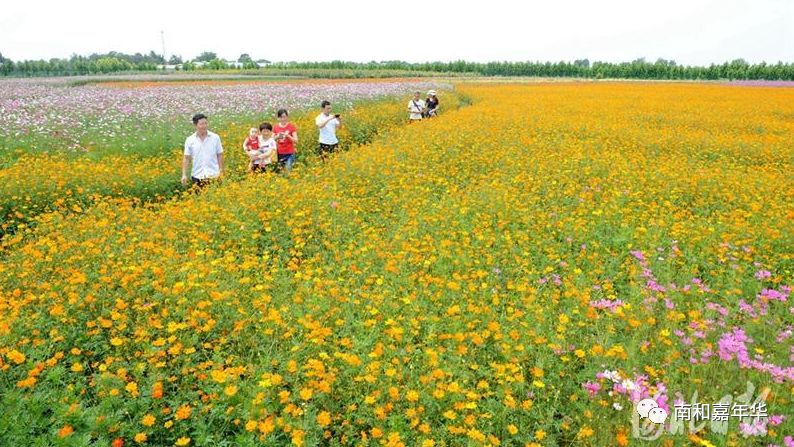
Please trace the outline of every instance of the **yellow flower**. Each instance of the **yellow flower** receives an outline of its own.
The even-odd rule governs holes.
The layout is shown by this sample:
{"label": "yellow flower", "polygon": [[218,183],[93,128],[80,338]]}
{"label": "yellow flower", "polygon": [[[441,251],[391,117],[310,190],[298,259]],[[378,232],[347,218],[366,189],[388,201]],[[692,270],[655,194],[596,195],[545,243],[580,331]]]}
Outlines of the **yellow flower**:
{"label": "yellow flower", "polygon": [[210,375],[213,381],[217,383],[225,383],[227,376],[226,372],[222,370],[214,370],[210,372]]}
{"label": "yellow flower", "polygon": [[123,343],[124,345],[124,341],[123,339],[118,337],[115,337],[110,340],[111,345],[117,347],[122,345]]}
{"label": "yellow flower", "polygon": [[140,432],[142,433],[137,433],[134,437],[134,441],[137,443],[143,443],[147,441],[148,437],[146,433]]}
{"label": "yellow flower", "polygon": [[237,394],[238,390],[237,386],[233,385],[228,385],[224,390],[224,394],[231,397]]}
{"label": "yellow flower", "polygon": [[542,430],[536,430],[534,434],[536,439],[540,441],[541,440],[543,440],[546,436],[546,432]]}
{"label": "yellow flower", "polygon": [[419,393],[415,390],[409,390],[406,395],[406,399],[410,402],[415,402],[419,400]]}
{"label": "yellow flower", "polygon": [[331,422],[331,417],[330,413],[326,411],[321,411],[317,416],[317,424],[323,427],[328,426]]}
{"label": "yellow flower", "polygon": [[518,429],[515,425],[511,424],[510,423],[507,427],[508,431],[511,435],[514,435],[518,433]]}
{"label": "yellow flower", "polygon": [[181,447],[189,445],[191,441],[191,438],[187,437],[181,437],[176,440],[175,445]]}
{"label": "yellow flower", "polygon": [[12,350],[6,354],[7,358],[12,362],[18,365],[24,363],[26,359],[26,356],[22,353],[16,350]]}
{"label": "yellow flower", "polygon": [[584,438],[592,436],[594,433],[593,429],[587,426],[583,426],[579,431],[577,436],[580,437]]}
{"label": "yellow flower", "polygon": [[137,383],[133,382],[129,382],[125,387],[126,391],[132,395],[133,397],[137,397],[139,394],[138,387]]}
{"label": "yellow flower", "polygon": [[298,447],[302,447],[304,444],[304,435],[305,435],[304,431],[300,430],[294,430],[292,433],[291,440],[292,444],[293,444]]}
{"label": "yellow flower", "polygon": [[156,421],[156,419],[153,415],[149,414],[146,414],[142,419],[141,423],[146,427],[150,427],[154,425]]}

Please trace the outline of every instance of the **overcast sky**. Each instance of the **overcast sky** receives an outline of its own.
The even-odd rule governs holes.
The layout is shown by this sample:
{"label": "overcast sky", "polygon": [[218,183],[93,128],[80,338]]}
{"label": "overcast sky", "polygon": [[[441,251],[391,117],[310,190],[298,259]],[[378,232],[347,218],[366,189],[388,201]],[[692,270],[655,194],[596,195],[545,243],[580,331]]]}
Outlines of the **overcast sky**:
{"label": "overcast sky", "polygon": [[354,0],[294,0],[275,2],[238,0],[174,2],[168,0],[115,2],[8,0],[0,8],[0,53],[13,60],[38,59],[109,51],[162,53],[161,29],[164,33],[166,56],[177,54],[188,60],[205,51],[214,51],[222,58],[236,60],[241,53],[248,53],[254,58],[274,61],[383,60],[404,60],[412,62],[464,59],[474,61],[553,61],[583,59],[618,62],[644,57],[651,62],[661,57],[694,66],[743,58],[749,62],[794,62],[794,0],[676,0],[654,1],[630,0],[546,0],[542,2],[492,0],[476,2],[435,2],[431,0],[360,1]]}

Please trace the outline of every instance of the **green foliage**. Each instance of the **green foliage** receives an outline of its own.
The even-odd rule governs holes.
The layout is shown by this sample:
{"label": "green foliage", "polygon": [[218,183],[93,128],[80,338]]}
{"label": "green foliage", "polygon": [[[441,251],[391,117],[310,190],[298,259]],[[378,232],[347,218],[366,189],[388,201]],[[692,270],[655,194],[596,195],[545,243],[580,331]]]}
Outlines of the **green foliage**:
{"label": "green foliage", "polygon": [[206,51],[202,53],[202,54],[195,58],[195,61],[202,62],[209,62],[218,58],[217,54],[213,52],[206,52]]}
{"label": "green foliage", "polygon": [[[608,79],[722,80],[794,80],[794,63],[766,63],[750,64],[742,59],[707,66],[682,66],[671,60],[659,59],[655,62],[649,62],[642,58],[629,62],[615,63],[594,61],[583,59],[572,62],[515,62],[499,61],[480,63],[466,61],[411,63],[400,61],[373,61],[364,63],[344,61],[316,62],[284,62],[269,64],[263,69],[246,52],[237,59],[243,64],[241,68],[230,67],[213,52],[205,52],[195,58],[195,62],[207,62],[201,68],[190,61],[178,66],[181,70],[189,71],[197,69],[218,70],[245,70],[247,74],[275,73],[282,75],[315,78],[364,78],[369,77],[455,75],[480,76],[557,77]],[[166,60],[152,51],[147,55],[111,52],[105,55],[93,54],[88,57],[73,55],[70,59],[28,60],[15,63],[7,58],[0,62],[0,75],[25,76],[77,75],[135,70],[140,71],[153,71]],[[183,60],[176,55],[168,61],[173,64],[180,64]],[[114,59],[121,62],[108,63],[105,59]]]}

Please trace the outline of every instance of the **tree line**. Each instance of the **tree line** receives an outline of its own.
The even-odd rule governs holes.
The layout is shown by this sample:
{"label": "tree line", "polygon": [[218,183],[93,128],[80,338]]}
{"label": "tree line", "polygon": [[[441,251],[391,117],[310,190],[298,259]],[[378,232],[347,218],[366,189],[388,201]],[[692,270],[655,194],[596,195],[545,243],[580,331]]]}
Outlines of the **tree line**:
{"label": "tree line", "polygon": [[421,72],[458,73],[485,76],[571,77],[600,79],[607,78],[655,79],[707,80],[726,79],[759,80],[794,80],[794,63],[783,63],[769,64],[765,62],[751,64],[742,59],[706,66],[689,66],[679,65],[675,61],[660,59],[654,62],[649,62],[643,59],[620,63],[602,62],[591,62],[587,59],[570,62],[493,62],[481,63],[464,61],[444,62],[409,63],[401,61],[389,61],[362,63],[340,61],[324,62],[291,62],[270,64],[268,68],[363,70],[399,70]]}
{"label": "tree line", "polygon": [[236,63],[222,60],[213,52],[205,52],[191,60],[185,62],[180,56],[174,55],[167,59],[151,50],[148,54],[137,53],[133,55],[115,52],[85,56],[73,55],[69,59],[29,60],[15,62],[0,55],[0,74],[7,76],[54,76],[162,70],[167,64],[178,70],[243,70],[250,72],[266,68],[268,72],[304,70],[375,71],[399,71],[409,73],[445,73],[481,76],[550,77],[647,79],[700,80],[736,79],[747,80],[794,80],[794,63],[778,62],[774,64],[764,62],[751,64],[742,59],[706,66],[679,65],[675,61],[662,59],[651,62],[641,59],[623,63],[602,62],[583,59],[570,62],[492,62],[482,63],[465,61],[412,63],[401,61],[373,61],[364,63],[344,61],[316,62],[286,62],[272,63],[262,59],[254,61],[247,53],[241,54]]}

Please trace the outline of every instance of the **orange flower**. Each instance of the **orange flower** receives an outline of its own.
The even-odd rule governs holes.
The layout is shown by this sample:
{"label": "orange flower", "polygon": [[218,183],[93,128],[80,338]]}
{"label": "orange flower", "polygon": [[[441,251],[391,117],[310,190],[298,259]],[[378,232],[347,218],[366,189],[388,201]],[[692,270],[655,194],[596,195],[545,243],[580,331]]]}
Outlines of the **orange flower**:
{"label": "orange flower", "polygon": [[73,427],[70,425],[66,425],[62,428],[58,431],[58,435],[60,438],[64,438],[70,435],[74,432]]}
{"label": "orange flower", "polygon": [[113,440],[111,444],[111,447],[123,447],[124,445],[124,440],[121,438],[117,438]]}
{"label": "orange flower", "polygon": [[176,419],[179,420],[183,420],[189,418],[191,415],[192,409],[189,405],[185,404],[177,409],[175,415]]}
{"label": "orange flower", "polygon": [[161,382],[157,382],[153,385],[152,390],[152,397],[156,399],[159,399],[163,397],[163,386]]}

